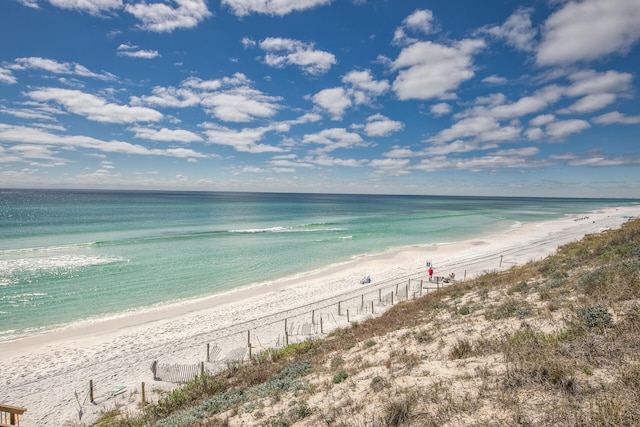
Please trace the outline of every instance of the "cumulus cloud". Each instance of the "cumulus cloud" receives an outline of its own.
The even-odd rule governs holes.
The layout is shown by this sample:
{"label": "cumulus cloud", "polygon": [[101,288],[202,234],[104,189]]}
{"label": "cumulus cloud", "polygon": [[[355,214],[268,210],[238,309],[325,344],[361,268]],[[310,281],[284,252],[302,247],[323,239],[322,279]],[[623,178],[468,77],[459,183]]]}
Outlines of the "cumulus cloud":
{"label": "cumulus cloud", "polygon": [[570,74],[568,77],[572,83],[566,90],[567,95],[575,97],[594,94],[611,93],[622,93],[630,91],[631,85],[633,78],[632,74],[611,70],[604,72],[599,72],[592,70],[584,70]]}
{"label": "cumulus cloud", "polygon": [[422,10],[417,10],[403,20],[402,25],[398,27],[394,33],[393,43],[398,44],[404,44],[413,43],[417,41],[408,34],[419,34],[423,35],[428,34],[434,31],[434,17],[432,11],[427,9]]}
{"label": "cumulus cloud", "polygon": [[332,0],[222,0],[220,4],[228,6],[235,15],[240,16],[246,16],[254,13],[279,16],[283,16],[293,12],[302,11],[331,3]]}
{"label": "cumulus cloud", "polygon": [[531,17],[532,9],[520,9],[513,14],[500,26],[492,26],[483,28],[478,32],[488,34],[498,39],[506,41],[505,43],[521,51],[532,51],[535,47],[535,39],[537,35],[537,30],[532,27]]}
{"label": "cumulus cloud", "polygon": [[375,80],[370,70],[355,70],[348,73],[341,78],[345,86],[325,89],[312,96],[311,99],[318,107],[330,113],[333,120],[340,120],[344,114],[346,109],[354,105],[371,104],[375,99],[388,91],[390,87],[389,81],[383,80]]}
{"label": "cumulus cloud", "polygon": [[121,123],[154,122],[161,120],[163,116],[160,112],[149,108],[143,107],[120,105],[108,102],[104,99],[97,96],[76,90],[53,88],[43,88],[26,92],[26,96],[36,101],[43,102],[53,102],[60,105],[70,112],[85,117],[90,120],[109,123]]}
{"label": "cumulus cloud", "polygon": [[608,106],[615,102],[617,97],[615,94],[605,93],[597,94],[588,95],[580,99],[570,106],[559,111],[561,113],[584,113],[596,111]]}
{"label": "cumulus cloud", "polygon": [[117,49],[118,56],[124,56],[134,58],[151,59],[156,58],[162,56],[155,50],[145,50],[141,49],[137,46],[132,45],[128,44],[121,44]]}
{"label": "cumulus cloud", "polygon": [[384,159],[374,159],[369,162],[369,166],[374,169],[374,173],[381,175],[392,176],[400,176],[409,174],[410,172],[408,169],[410,164],[410,160],[406,159],[392,158],[388,158]]}
{"label": "cumulus cloud", "polygon": [[173,148],[165,149],[150,149],[144,146],[116,140],[106,141],[92,137],[73,135],[58,135],[38,128],[0,124],[0,140],[35,145],[57,146],[62,149],[75,151],[79,149],[84,149],[107,153],[120,153],[138,155],[142,155],[163,156],[185,158],[204,158],[208,156],[193,150],[183,148],[177,149]]}
{"label": "cumulus cloud", "polygon": [[585,120],[573,119],[565,120],[553,122],[548,125],[546,129],[548,135],[554,138],[562,138],[571,134],[580,132],[591,127],[589,123]]}
{"label": "cumulus cloud", "polygon": [[182,108],[196,106],[201,106],[208,114],[223,121],[234,122],[249,122],[257,118],[269,118],[274,116],[280,108],[281,97],[269,96],[252,87],[253,82],[241,73],[237,73],[232,76],[220,79],[206,80],[193,77],[187,79],[181,83],[180,87],[155,87],[152,91],[152,95],[133,98],[131,104]]}
{"label": "cumulus cloud", "polygon": [[300,67],[305,72],[312,75],[318,75],[326,73],[337,62],[335,56],[328,52],[314,49],[313,43],[306,43],[296,40],[284,38],[277,38],[272,37],[262,40],[259,45],[266,53],[264,60],[270,66],[281,68],[287,65],[292,65]]}
{"label": "cumulus cloud", "polygon": [[376,114],[367,118],[367,123],[364,128],[365,134],[371,137],[382,137],[387,136],[393,133],[404,129],[404,124],[401,122],[392,120],[380,114]]}
{"label": "cumulus cloud", "polygon": [[105,81],[116,80],[116,77],[112,74],[104,72],[100,73],[93,72],[84,66],[76,63],[62,62],[40,57],[24,57],[22,58],[17,58],[14,63],[8,66],[9,69],[16,71],[35,69],[43,70],[55,74],[62,74],[83,77],[87,77]]}
{"label": "cumulus cloud", "polygon": [[536,60],[539,65],[565,65],[583,61],[592,61],[614,53],[626,53],[640,37],[640,2],[625,0],[591,0],[565,2],[560,9],[549,17],[544,25],[543,38],[537,52]]}
{"label": "cumulus cloud", "polygon": [[13,84],[17,83],[17,78],[13,75],[11,70],[4,68],[0,67],[0,83],[11,84]]}
{"label": "cumulus cloud", "polygon": [[215,124],[208,123],[203,125],[205,129],[204,133],[207,137],[207,142],[225,146],[229,146],[240,152],[256,153],[277,152],[287,152],[286,143],[282,147],[259,143],[265,136],[268,132],[284,133],[289,132],[291,126],[296,125],[314,122],[320,120],[320,116],[310,113],[291,120],[279,122],[274,122],[266,126],[251,128],[233,129]]}
{"label": "cumulus cloud", "polygon": [[346,109],[352,105],[352,101],[346,90],[341,87],[336,87],[322,90],[314,95],[313,95],[312,100],[315,104],[330,113],[332,117],[332,119],[337,120],[341,119]]}
{"label": "cumulus cloud", "polygon": [[64,9],[72,10],[89,13],[89,14],[98,16],[102,15],[106,12],[109,13],[122,8],[122,0],[48,0],[51,5]]}
{"label": "cumulus cloud", "polygon": [[368,146],[369,144],[365,142],[359,134],[350,132],[343,128],[333,128],[323,130],[320,132],[312,134],[305,134],[303,137],[303,143],[313,143],[323,146],[315,151],[321,153],[325,153],[333,151],[337,149],[345,149]]}
{"label": "cumulus cloud", "polygon": [[450,104],[443,102],[442,103],[438,103],[434,105],[430,108],[431,113],[437,116],[445,115],[450,113],[452,109]]}
{"label": "cumulus cloud", "polygon": [[521,127],[515,123],[510,125],[502,126],[495,118],[486,116],[477,116],[463,119],[459,121],[450,127],[439,132],[436,136],[429,138],[429,141],[440,144],[459,139],[470,138],[477,141],[507,141],[517,139],[520,135],[521,131]]}
{"label": "cumulus cloud", "polygon": [[244,128],[239,130],[213,124],[207,124],[204,132],[207,137],[207,142],[230,147],[239,152],[256,153],[281,152],[287,151],[285,149],[271,145],[258,143],[264,136],[268,132],[275,130],[273,127]]}
{"label": "cumulus cloud", "polygon": [[597,116],[594,120],[595,123],[608,125],[615,124],[640,124],[640,115],[632,116],[628,116],[616,111]]}
{"label": "cumulus cloud", "polygon": [[481,40],[463,40],[449,46],[428,42],[417,42],[403,49],[392,65],[392,71],[399,71],[398,75],[393,83],[393,89],[400,100],[416,99],[449,98],[455,95],[451,93],[464,82],[472,78],[475,74],[472,56],[485,47],[485,43]]}
{"label": "cumulus cloud", "polygon": [[193,132],[181,129],[169,129],[165,128],[157,129],[146,127],[137,126],[129,129],[134,132],[136,138],[156,141],[169,142],[177,142],[186,143],[203,141],[203,138],[199,135]]}
{"label": "cumulus cloud", "polygon": [[[138,26],[145,30],[158,33],[171,32],[177,29],[186,28],[192,28],[196,26],[205,19],[213,15],[207,8],[206,0],[171,0],[170,4],[164,3],[150,3],[143,2],[132,4],[127,4],[124,9],[129,13],[133,15],[143,23]],[[170,6],[175,3],[175,7]]]}

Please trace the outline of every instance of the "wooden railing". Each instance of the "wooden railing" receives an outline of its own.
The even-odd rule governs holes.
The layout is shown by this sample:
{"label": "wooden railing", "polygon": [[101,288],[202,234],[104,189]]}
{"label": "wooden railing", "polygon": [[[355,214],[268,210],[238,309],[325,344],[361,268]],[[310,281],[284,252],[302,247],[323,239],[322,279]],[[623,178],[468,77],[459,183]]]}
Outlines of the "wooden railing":
{"label": "wooden railing", "polygon": [[24,408],[2,404],[0,404],[0,427],[20,426],[20,418],[23,413],[26,412],[26,408]]}

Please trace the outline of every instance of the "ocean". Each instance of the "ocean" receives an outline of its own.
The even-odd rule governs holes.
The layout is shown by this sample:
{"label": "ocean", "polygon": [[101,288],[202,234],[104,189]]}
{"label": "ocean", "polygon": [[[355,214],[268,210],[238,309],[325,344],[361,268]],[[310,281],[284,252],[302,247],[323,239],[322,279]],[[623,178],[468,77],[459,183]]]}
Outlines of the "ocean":
{"label": "ocean", "polygon": [[89,321],[164,304],[200,297],[303,273],[346,261],[363,254],[377,253],[399,247],[456,241],[511,228],[525,222],[542,221],[573,214],[581,215],[603,207],[638,203],[630,200],[367,195],[198,192],[54,190],[7,190],[0,190],[0,342],[79,322]]}

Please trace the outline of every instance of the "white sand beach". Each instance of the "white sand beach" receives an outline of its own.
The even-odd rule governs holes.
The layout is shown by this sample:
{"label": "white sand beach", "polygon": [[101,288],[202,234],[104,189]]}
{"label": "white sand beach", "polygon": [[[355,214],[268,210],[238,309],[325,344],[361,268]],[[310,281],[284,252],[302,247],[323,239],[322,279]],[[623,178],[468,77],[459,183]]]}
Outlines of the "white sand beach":
{"label": "white sand beach", "polygon": [[[169,390],[177,384],[154,380],[150,366],[153,361],[168,364],[195,365],[205,361],[207,343],[217,350],[205,369],[221,368],[234,351],[246,357],[247,343],[251,342],[252,351],[283,344],[287,338],[298,341],[310,336],[321,336],[336,327],[348,325],[346,311],[351,309],[351,320],[362,320],[382,312],[382,305],[375,304],[374,312],[358,309],[376,301],[377,295],[386,295],[394,286],[410,284],[414,296],[421,279],[426,287],[436,285],[427,283],[425,261],[432,261],[436,277],[455,273],[457,280],[469,279],[485,272],[502,270],[550,255],[561,245],[578,240],[586,235],[620,227],[630,217],[640,214],[640,206],[614,208],[546,222],[523,224],[500,233],[465,241],[434,245],[428,244],[402,248],[380,254],[366,255],[342,264],[290,278],[224,294],[95,322],[82,324],[28,338],[0,343],[0,403],[28,408],[21,421],[25,426],[53,426],[90,424],[103,412],[120,406],[134,412],[142,400],[141,391],[144,381],[146,401],[156,400],[162,390]],[[288,327],[299,332],[285,338],[283,320],[289,319]],[[89,399],[89,381],[94,384],[94,404]],[[363,285],[359,280],[368,274],[373,282]],[[339,314],[336,308],[337,301],[345,301]],[[319,331],[317,321],[324,318],[323,330]]]}

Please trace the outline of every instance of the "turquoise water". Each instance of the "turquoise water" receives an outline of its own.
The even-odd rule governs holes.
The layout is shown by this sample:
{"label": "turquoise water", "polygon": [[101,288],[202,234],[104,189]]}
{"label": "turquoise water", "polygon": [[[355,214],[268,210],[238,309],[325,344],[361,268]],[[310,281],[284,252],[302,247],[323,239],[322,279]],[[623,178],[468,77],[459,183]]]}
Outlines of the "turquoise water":
{"label": "turquoise water", "polygon": [[569,214],[581,214],[605,206],[631,204],[628,200],[390,196],[195,192],[154,192],[31,190],[0,190],[0,341],[85,319],[92,319],[159,304],[197,297],[279,278],[348,260],[354,256],[408,245],[455,241],[510,227],[515,223],[547,220]]}

